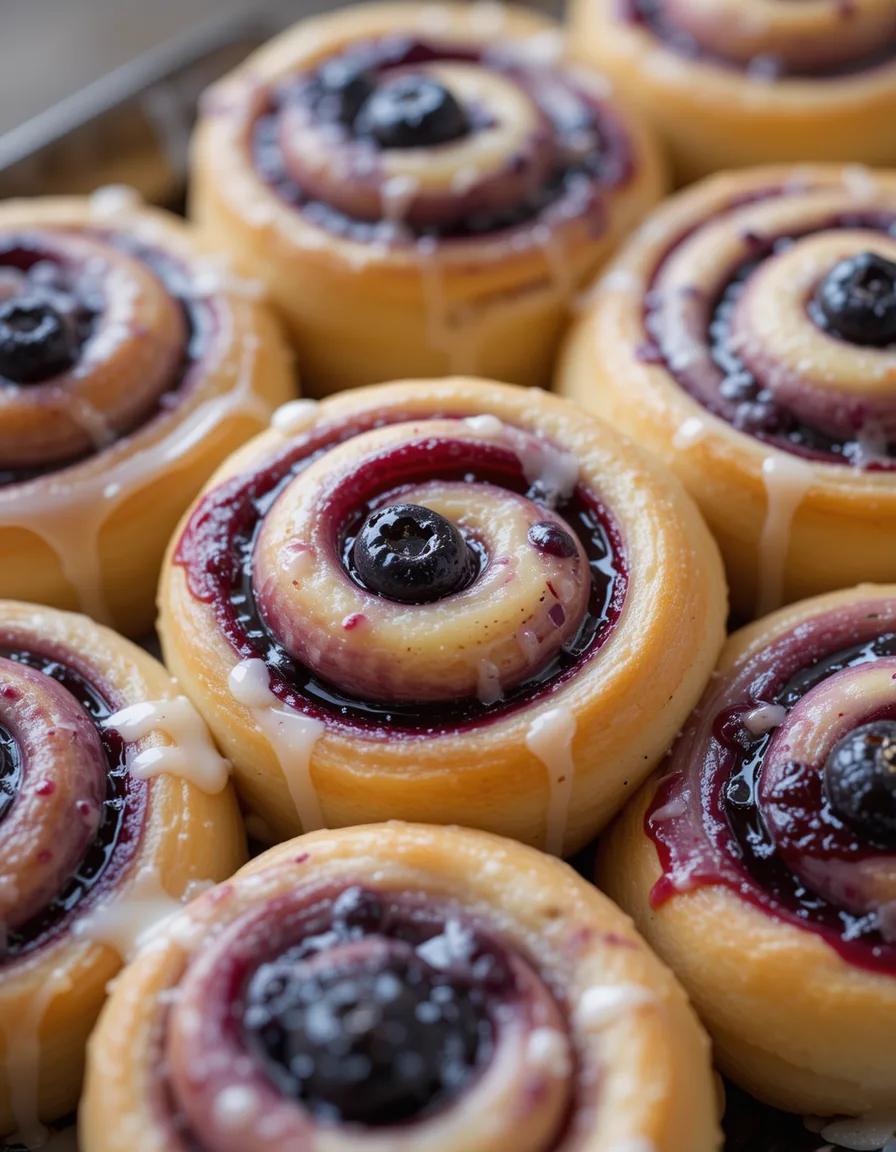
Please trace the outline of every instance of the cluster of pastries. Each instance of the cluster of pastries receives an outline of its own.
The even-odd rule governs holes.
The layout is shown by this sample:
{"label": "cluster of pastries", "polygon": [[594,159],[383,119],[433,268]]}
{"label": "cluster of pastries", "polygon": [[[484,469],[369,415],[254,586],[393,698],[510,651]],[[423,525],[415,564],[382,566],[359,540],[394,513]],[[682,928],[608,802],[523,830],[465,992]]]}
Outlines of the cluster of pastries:
{"label": "cluster of pastries", "polygon": [[[81,1152],[721,1152],[752,1152],[896,1149],[896,10],[891,0],[575,0],[565,29],[521,7],[375,3],[300,23],[207,92],[195,137],[189,223],[138,203],[125,191],[0,205],[0,1145],[34,1150],[61,1139],[47,1128],[78,1111]],[[783,1112],[778,1131],[756,1128],[746,1093]],[[595,876],[562,862],[599,838]],[[138,646],[156,624],[164,665]]]}

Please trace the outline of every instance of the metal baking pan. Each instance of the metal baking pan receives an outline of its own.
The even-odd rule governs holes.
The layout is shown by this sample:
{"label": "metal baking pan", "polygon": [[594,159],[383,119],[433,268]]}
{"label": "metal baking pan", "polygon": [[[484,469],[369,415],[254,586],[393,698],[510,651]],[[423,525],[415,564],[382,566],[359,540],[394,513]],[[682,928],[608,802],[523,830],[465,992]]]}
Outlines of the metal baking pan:
{"label": "metal baking pan", "polygon": [[[202,91],[270,37],[296,19],[338,6],[343,0],[285,0],[244,17],[214,22],[157,48],[113,72],[59,104],[0,137],[0,198],[57,194],[85,194],[110,183],[134,186],[148,202],[179,210],[185,199],[189,140]],[[728,1152],[813,1152],[822,1140],[811,1135],[796,1117],[784,1117],[753,1104],[742,1092],[731,1090]],[[592,852],[587,850],[572,862],[587,876],[593,869]],[[556,15],[562,0],[529,0],[531,6]]]}

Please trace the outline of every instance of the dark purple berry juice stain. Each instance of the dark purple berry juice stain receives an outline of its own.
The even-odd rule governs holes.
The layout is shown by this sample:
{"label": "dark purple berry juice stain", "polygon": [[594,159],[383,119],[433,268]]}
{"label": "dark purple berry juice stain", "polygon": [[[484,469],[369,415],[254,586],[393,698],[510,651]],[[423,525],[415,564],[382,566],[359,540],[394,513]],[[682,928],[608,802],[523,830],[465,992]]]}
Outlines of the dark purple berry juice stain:
{"label": "dark purple berry juice stain", "polygon": [[[27,924],[6,934],[4,947],[0,949],[0,968],[33,952],[57,936],[64,928],[66,918],[87,899],[97,896],[101,890],[112,886],[124,871],[140,838],[146,811],[146,785],[130,776],[127,765],[127,746],[116,731],[104,728],[103,723],[117,708],[103,691],[86,676],[62,660],[50,658],[36,651],[0,650],[0,656],[42,672],[64,687],[79,703],[97,726],[105,759],[106,792],[100,824],[96,836],[76,870],[49,904]],[[3,758],[0,767],[0,817],[12,806],[21,775],[17,748],[7,734],[2,746]]]}

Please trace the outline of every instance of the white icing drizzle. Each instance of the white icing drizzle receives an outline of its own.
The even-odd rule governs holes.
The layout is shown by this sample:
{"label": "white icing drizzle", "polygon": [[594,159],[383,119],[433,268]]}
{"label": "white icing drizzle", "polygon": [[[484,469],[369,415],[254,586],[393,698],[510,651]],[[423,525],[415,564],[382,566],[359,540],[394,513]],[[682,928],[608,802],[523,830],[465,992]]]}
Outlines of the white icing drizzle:
{"label": "white icing drizzle", "polygon": [[502,698],[503,692],[499,668],[493,663],[486,659],[480,659],[478,666],[478,678],[477,697],[484,706],[492,705]]}
{"label": "white icing drizzle", "polygon": [[578,460],[572,453],[554,446],[541,438],[518,440],[514,446],[527,483],[538,488],[541,501],[549,508],[554,508],[572,495],[578,482],[580,468]]}
{"label": "white icing drizzle", "polygon": [[650,990],[640,985],[630,984],[618,984],[616,985],[594,986],[585,990],[580,999],[576,1011],[576,1016],[581,1026],[587,1030],[598,1031],[610,1026],[629,1013],[642,1007],[655,1004],[655,997]]}
{"label": "white icing drizzle", "polygon": [[547,1027],[540,1027],[533,1030],[528,1039],[526,1057],[529,1065],[557,1079],[564,1079],[570,1075],[572,1068],[568,1044],[563,1034],[555,1029]]}
{"label": "white icing drizzle", "polygon": [[237,1129],[249,1124],[256,1116],[260,1107],[260,1101],[257,1093],[251,1088],[241,1085],[233,1085],[222,1090],[215,1098],[213,1108],[216,1120],[222,1127]]}
{"label": "white icing drizzle", "polygon": [[430,939],[417,947],[417,954],[432,967],[441,970],[446,970],[457,963],[470,959],[473,939],[469,929],[464,927],[458,920],[448,919],[441,934]]}
{"label": "white icing drizzle", "polygon": [[4,1028],[4,1022],[0,1019],[0,1030],[4,1031],[6,1077],[9,1088],[11,1108],[17,1130],[6,1139],[10,1145],[20,1144],[29,1149],[44,1148],[50,1140],[51,1132],[39,1119],[40,1069],[41,1046],[40,1029],[47,1010],[56,996],[72,989],[71,973],[61,967],[53,970],[37,992],[26,1004],[23,1011],[14,1014],[8,1030]]}
{"label": "white icing drizzle", "polygon": [[298,399],[287,402],[276,409],[271,417],[270,426],[287,437],[292,436],[303,430],[316,419],[317,411],[317,402],[309,399]]}
{"label": "white icing drizzle", "polygon": [[786,718],[788,712],[782,705],[763,705],[743,715],[743,723],[748,732],[754,736],[761,736],[782,724]]}
{"label": "white icing drizzle", "polygon": [[268,741],[280,765],[304,833],[325,827],[322,812],[311,774],[311,761],[316,744],[325,731],[324,723],[294,710],[285,708],[270,689],[270,676],[263,659],[246,659],[234,667],[229,676],[230,691],[236,700],[250,711],[258,729]]}
{"label": "white icing drizzle", "polygon": [[683,815],[687,811],[687,806],[685,802],[682,798],[678,797],[657,809],[651,811],[650,818],[651,822],[659,822],[676,819]]}
{"label": "white icing drizzle", "polygon": [[132,212],[142,204],[142,198],[137,190],[127,185],[106,185],[95,190],[89,197],[89,205],[91,216],[100,219],[105,219],[126,213]]}
{"label": "white icing drizzle", "polygon": [[447,375],[477,375],[479,362],[479,333],[474,322],[475,314],[473,308],[453,316],[447,297],[437,256],[438,243],[433,237],[422,237],[415,243],[426,314],[426,329],[430,345],[445,354],[448,362]]}
{"label": "white icing drizzle", "polygon": [[[165,891],[158,869],[152,866],[145,866],[138,870],[131,883],[76,921],[72,928],[73,935],[94,943],[110,947],[126,962],[133,958],[182,907],[182,902]],[[187,898],[196,894],[196,886],[191,884]]]}
{"label": "white icing drizzle", "polygon": [[545,852],[559,857],[562,853],[575,777],[575,767],[572,751],[572,744],[576,731],[576,718],[568,707],[562,706],[541,713],[534,719],[526,736],[526,746],[546,766],[549,783],[549,802],[546,817],[546,829]]}
{"label": "white icing drizzle", "polygon": [[[65,576],[78,596],[80,609],[102,624],[112,622],[102,589],[102,567],[99,552],[99,536],[104,526],[119,507],[165,472],[166,468],[208,438],[213,429],[223,421],[241,415],[265,425],[270,418],[270,406],[252,392],[252,369],[259,343],[257,337],[247,336],[242,342],[242,360],[230,391],[208,398],[178,423],[172,423],[164,437],[86,476],[82,474],[92,462],[56,475],[51,473],[33,481],[9,487],[0,501],[0,527],[25,528],[43,541],[58,558]],[[120,451],[112,447],[109,454]]]}
{"label": "white icing drizzle", "polygon": [[413,177],[406,175],[397,175],[383,181],[380,191],[383,218],[396,224],[404,222],[411,204],[419,192],[419,182]]}
{"label": "white icing drizzle", "polygon": [[706,438],[709,433],[709,429],[705,421],[699,417],[693,416],[686,419],[675,432],[672,439],[672,446],[678,450],[686,450]]}
{"label": "white icing drizzle", "polygon": [[642,1137],[635,1137],[631,1138],[627,1138],[620,1142],[615,1143],[610,1150],[610,1152],[658,1152],[655,1144],[649,1139]]}
{"label": "white icing drizzle", "polygon": [[464,418],[463,422],[466,427],[476,434],[489,438],[500,438],[505,436],[507,431],[506,425],[496,416],[489,414],[483,414]]}
{"label": "white icing drizzle", "polygon": [[168,736],[173,743],[146,748],[129,761],[129,772],[137,779],[146,780],[164,773],[185,779],[207,794],[219,794],[227,785],[231,765],[216,750],[205,722],[190,701],[184,695],[175,698],[134,704],[115,713],[106,720],[104,726],[118,731],[125,741],[136,741],[157,732]]}
{"label": "white icing drizzle", "polygon": [[[852,1152],[878,1152],[882,1149],[890,1149],[896,1137],[896,1114],[841,1119],[824,1123],[820,1130],[821,1136],[840,1148],[848,1149]],[[811,1130],[817,1130],[813,1124]]]}
{"label": "white icing drizzle", "polygon": [[808,464],[789,456],[780,454],[763,460],[762,476],[767,498],[767,510],[759,547],[759,582],[756,609],[756,616],[763,616],[780,606],[783,598],[784,575],[794,515],[815,479],[814,471]]}

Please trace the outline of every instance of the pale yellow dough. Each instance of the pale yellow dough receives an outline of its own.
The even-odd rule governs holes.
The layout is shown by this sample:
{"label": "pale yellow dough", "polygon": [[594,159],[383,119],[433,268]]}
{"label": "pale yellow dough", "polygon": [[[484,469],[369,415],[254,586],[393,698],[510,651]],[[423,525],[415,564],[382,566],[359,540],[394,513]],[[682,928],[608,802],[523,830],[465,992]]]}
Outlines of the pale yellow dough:
{"label": "pale yellow dough", "polygon": [[[769,1104],[788,1111],[819,1116],[892,1113],[896,1103],[896,979],[846,962],[819,936],[769,916],[726,886],[706,886],[675,894],[657,908],[651,908],[648,895],[662,873],[654,842],[644,831],[644,817],[656,791],[656,778],[646,783],[601,842],[597,875],[599,886],[632,916],[648,942],[682,980],[698,1013],[714,1039],[716,1063],[724,1073]],[[725,647],[717,671],[722,677],[767,645],[774,636],[798,627],[801,621],[853,601],[864,592],[884,597],[896,595],[896,586],[867,587],[815,598],[784,609],[733,634]]]}
{"label": "pale yellow dough", "polygon": [[[0,962],[0,1136],[9,1134],[18,1127],[56,1120],[74,1110],[80,1093],[86,1043],[107,994],[109,984],[122,966],[122,958],[114,948],[72,935],[72,929],[82,914],[76,905],[57,938],[24,957]],[[245,861],[245,836],[232,787],[209,795],[184,778],[163,774],[149,782],[145,821],[140,839],[117,893],[126,899],[137,872],[147,869],[172,901],[182,896],[192,882],[222,881]],[[138,647],[84,617],[29,605],[0,601],[0,628],[34,636],[73,654],[73,661],[92,670],[98,684],[109,683],[121,700],[132,704],[176,698],[178,689],[162,666]],[[143,746],[170,742],[158,734],[143,742]]]}
{"label": "pale yellow dough", "polygon": [[[259,178],[252,163],[250,135],[271,86],[349,46],[395,34],[475,47],[518,44],[523,58],[562,67],[560,30],[544,17],[522,8],[389,3],[366,5],[304,21],[260,51],[213,90],[194,141],[191,211],[213,245],[231,254],[244,274],[262,279],[287,323],[300,354],[304,385],[312,396],[400,377],[472,373],[526,385],[545,384],[571,299],[665,189],[664,163],[649,132],[610,96],[608,103],[630,144],[632,176],[604,193],[605,217],[598,235],[581,215],[468,241],[435,242],[425,253],[413,244],[374,244],[334,235],[291,207]],[[425,150],[425,170],[415,160],[416,149],[386,151],[387,179],[459,188],[466,174],[493,170],[493,146],[483,155],[474,141]],[[495,146],[512,155],[514,133],[525,120],[503,84],[492,94],[509,126]],[[575,80],[602,100],[608,96],[607,81],[583,68],[575,68]],[[469,87],[474,69],[452,66],[452,83]],[[495,85],[484,71],[489,93]]]}
{"label": "pale yellow dough", "polygon": [[[486,415],[545,436],[578,459],[580,481],[601,496],[620,528],[629,576],[628,594],[620,617],[601,650],[549,695],[478,728],[417,739],[326,725],[310,753],[310,779],[321,808],[324,827],[338,827],[392,818],[480,827],[540,846],[545,843],[551,794],[547,767],[526,744],[535,720],[549,711],[568,708],[576,724],[571,749],[574,771],[561,846],[566,854],[586,844],[620,807],[665,752],[703,688],[722,643],[727,608],[719,555],[696,509],[675,480],[655,460],[573,406],[546,393],[462,378],[430,383],[411,382],[375,387],[325,401],[308,412],[308,426],[377,411],[386,419],[421,420],[443,411],[461,417]],[[302,827],[273,746],[231,691],[227,679],[240,660],[221,630],[212,607],[192,597],[183,568],[172,560],[181,532],[176,533],[160,587],[160,631],[167,664],[207,720],[224,752],[234,763],[236,784],[247,809],[265,820],[271,841],[297,834]],[[210,487],[269,458],[288,443],[283,434],[273,429],[242,449],[218,472]]]}
{"label": "pale yellow dough", "polygon": [[[531,849],[477,831],[394,824],[311,834],[270,850],[242,870],[231,883],[199,899],[181,917],[176,933],[161,937],[121,978],[91,1042],[87,1088],[81,1111],[81,1138],[84,1152],[162,1152],[170,1146],[158,1092],[158,1045],[165,1028],[163,997],[176,990],[189,963],[203,957],[203,941],[258,902],[311,883],[362,884],[386,891],[419,892],[436,899],[451,899],[481,919],[508,948],[522,953],[565,1005],[578,1058],[582,1094],[575,1108],[576,1146],[584,1152],[612,1152],[648,1148],[655,1152],[712,1152],[722,1147],[707,1041],[676,981],[641,941],[626,917],[570,868]],[[436,1121],[420,1121],[390,1143],[371,1131],[333,1132],[334,1147],[440,1152],[532,1147],[525,1126],[495,1145],[488,1116],[467,1113],[463,1127],[445,1144]],[[594,988],[605,1003],[618,996],[618,1011],[589,1017],[585,1006]]]}

